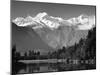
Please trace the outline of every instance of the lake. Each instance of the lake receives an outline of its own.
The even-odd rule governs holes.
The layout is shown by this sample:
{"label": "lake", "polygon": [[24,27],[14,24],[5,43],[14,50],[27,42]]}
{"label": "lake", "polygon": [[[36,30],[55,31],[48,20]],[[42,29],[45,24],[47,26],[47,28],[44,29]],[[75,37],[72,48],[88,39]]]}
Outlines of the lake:
{"label": "lake", "polygon": [[[47,59],[45,60],[20,60],[20,61],[16,63],[15,67],[16,67],[14,71],[16,71],[13,73],[18,74],[27,74],[36,73],[49,72],[53,72],[66,71],[81,70],[85,70],[92,66],[92,68],[94,64],[95,65],[94,61],[93,60],[89,61],[91,60],[87,60],[81,61],[83,60],[79,61],[81,60],[69,60],[69,61],[66,59]],[[92,63],[89,62],[93,61],[92,62]]]}

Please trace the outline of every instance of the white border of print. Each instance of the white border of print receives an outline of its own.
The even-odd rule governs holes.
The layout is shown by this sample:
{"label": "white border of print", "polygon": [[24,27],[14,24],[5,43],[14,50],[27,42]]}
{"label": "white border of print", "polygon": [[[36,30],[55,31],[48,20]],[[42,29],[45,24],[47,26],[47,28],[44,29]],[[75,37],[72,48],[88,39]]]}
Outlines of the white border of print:
{"label": "white border of print", "polygon": [[[1,27],[0,32],[0,75],[10,75],[10,51],[11,53],[10,46],[10,40],[11,42],[10,37],[10,32],[11,34],[10,29],[10,0],[0,0],[0,29]],[[96,57],[97,61],[97,65],[96,70],[86,70],[84,71],[85,70],[77,71],[58,72],[44,73],[37,73],[33,75],[67,75],[65,74],[70,75],[76,75],[74,74],[78,75],[82,74],[80,75],[96,75],[100,74],[100,62],[99,58],[100,60],[100,56],[99,52],[100,53],[99,47],[100,39],[99,41],[100,35],[99,36],[100,28],[100,24],[99,26],[100,22],[100,0],[36,0],[35,1],[46,2],[60,3],[77,4],[81,5],[79,4],[88,5],[96,5],[96,11],[97,9],[96,13],[97,11],[96,15],[97,19],[96,17],[97,21],[96,19],[97,23],[96,22],[97,26],[96,24],[97,32],[97,52],[96,50],[97,54],[97,59]],[[34,1],[34,0],[22,0],[25,1]],[[33,74],[28,74],[31,75]]]}

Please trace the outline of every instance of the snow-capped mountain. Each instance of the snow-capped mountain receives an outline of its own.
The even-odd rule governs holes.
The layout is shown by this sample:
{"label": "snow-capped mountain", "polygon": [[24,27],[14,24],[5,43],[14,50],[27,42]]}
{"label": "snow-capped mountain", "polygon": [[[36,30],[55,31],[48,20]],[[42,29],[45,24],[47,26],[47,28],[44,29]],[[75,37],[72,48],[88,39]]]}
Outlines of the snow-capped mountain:
{"label": "snow-capped mountain", "polygon": [[50,16],[49,17],[47,13],[43,12],[44,13],[40,13],[38,14],[34,17],[29,16],[25,18],[19,17],[12,21],[17,25],[20,26],[32,26],[34,30],[35,29],[38,28],[47,27],[51,29],[56,28],[59,26],[59,22],[63,19],[59,18]]}
{"label": "snow-capped mountain", "polygon": [[88,36],[88,30],[92,29],[95,25],[95,16],[91,16],[81,15],[80,16],[71,18],[66,20],[62,18],[58,17],[49,16],[46,12],[42,12],[44,13],[40,13],[38,14],[34,17],[29,16],[25,18],[21,17],[19,17],[13,20],[13,24],[14,23],[18,26],[22,27],[26,27],[28,26],[34,30],[40,37],[43,41],[51,47],[55,49],[56,48],[60,48],[64,46],[67,46],[74,45],[76,42],[77,44],[82,37],[83,39],[86,38],[87,34]]}
{"label": "snow-capped mountain", "polygon": [[50,16],[45,12],[41,13],[38,14],[34,17],[29,16],[25,18],[21,17],[19,17],[13,20],[14,23],[19,26],[32,26],[33,29],[45,27],[52,29],[50,30],[56,29],[60,26],[77,26],[77,28],[81,30],[85,30],[90,29],[95,26],[95,16],[89,16],[81,15],[77,17],[71,18],[67,20],[65,20],[62,18],[58,17],[54,17]]}

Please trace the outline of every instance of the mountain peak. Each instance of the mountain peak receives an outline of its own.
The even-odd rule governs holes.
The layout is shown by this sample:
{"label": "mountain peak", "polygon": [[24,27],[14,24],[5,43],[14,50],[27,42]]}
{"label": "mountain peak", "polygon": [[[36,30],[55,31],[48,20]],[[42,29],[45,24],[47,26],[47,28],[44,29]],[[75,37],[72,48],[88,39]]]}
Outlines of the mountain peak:
{"label": "mountain peak", "polygon": [[43,19],[42,18],[47,15],[49,15],[45,12],[41,13],[38,13],[35,18]]}

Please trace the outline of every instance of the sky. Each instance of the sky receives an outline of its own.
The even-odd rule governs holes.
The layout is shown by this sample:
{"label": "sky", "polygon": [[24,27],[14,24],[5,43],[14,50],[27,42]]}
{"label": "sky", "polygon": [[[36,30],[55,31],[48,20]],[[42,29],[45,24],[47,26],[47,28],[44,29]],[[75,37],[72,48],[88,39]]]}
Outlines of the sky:
{"label": "sky", "polygon": [[29,16],[29,15],[34,17],[35,16],[39,13],[42,12],[47,12],[48,14],[48,15],[56,17],[61,17],[65,19],[72,18],[72,17],[76,17],[82,14],[93,15],[95,15],[95,9],[96,11],[95,6],[78,5],[64,4],[50,3],[37,2],[33,2],[32,0],[32,2],[18,1],[12,1],[11,6],[11,19],[15,19],[17,17],[25,17]]}
{"label": "sky", "polygon": [[[11,20],[12,20],[18,17],[25,17],[29,16],[29,15],[34,17],[35,16],[39,13],[41,12],[45,12],[48,13],[49,16],[57,17],[61,17],[62,18],[67,19],[75,17],[77,17],[82,14],[86,14],[90,16],[91,15],[95,15],[95,10],[96,10],[95,6],[78,5],[64,4],[49,3],[33,2],[17,1],[12,1],[11,6]],[[34,41],[30,41],[34,39],[31,37],[35,37],[33,36],[30,36],[30,34],[32,35],[33,33],[34,32],[27,31],[23,29],[23,31],[20,31],[20,28],[17,28],[16,26],[12,28],[15,28],[11,31],[13,31],[13,40],[12,38],[13,43],[16,43],[18,47],[17,48],[17,49],[22,50],[32,49],[33,47]],[[45,45],[41,46],[42,47]]]}

